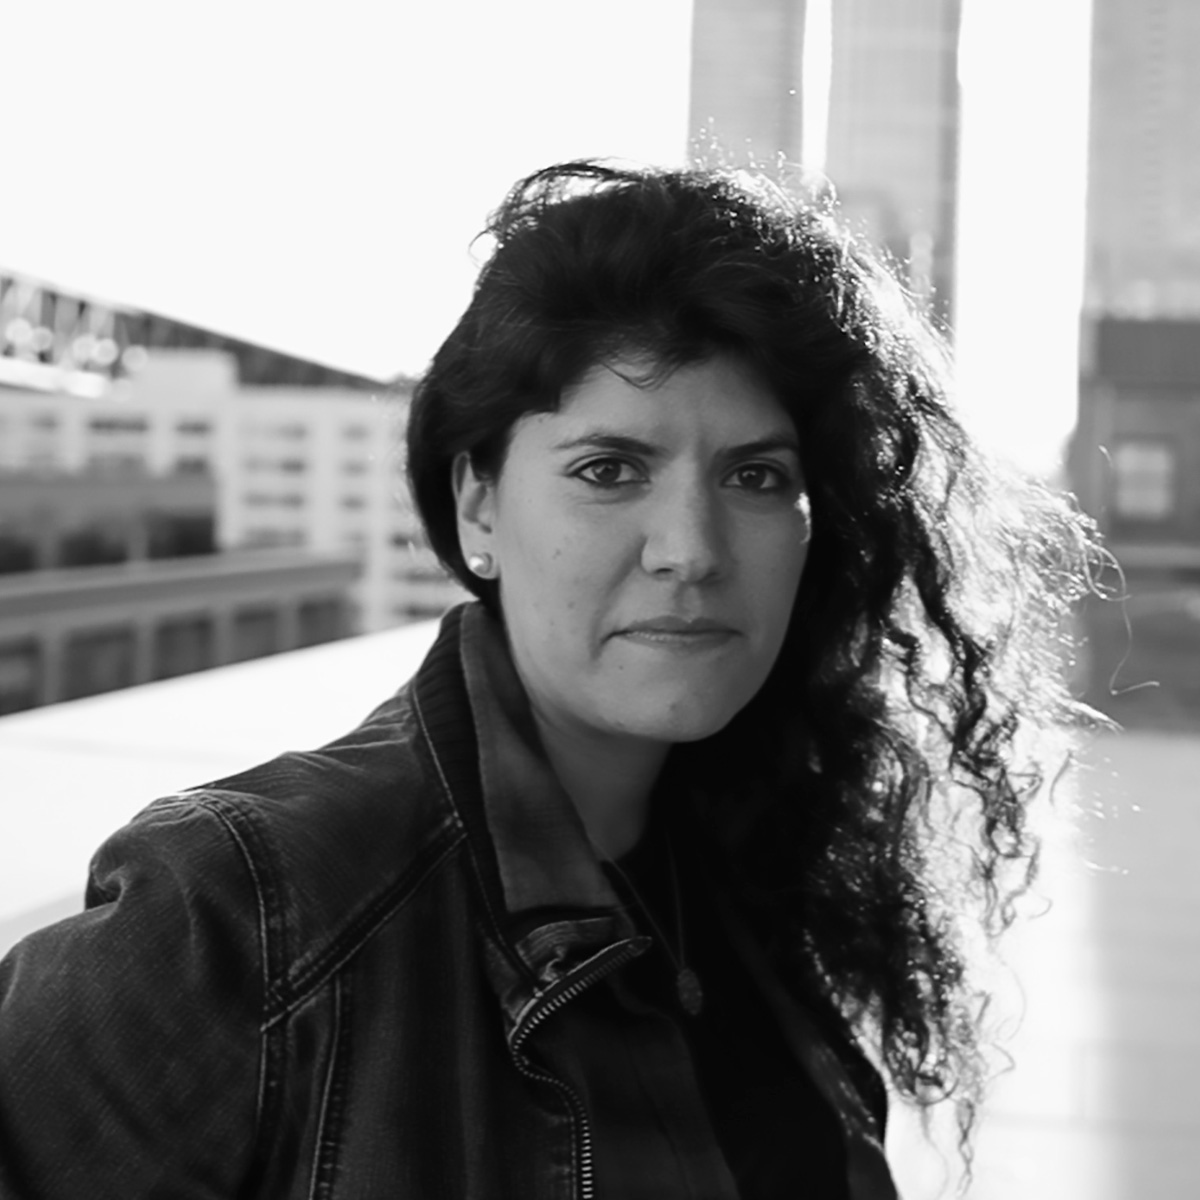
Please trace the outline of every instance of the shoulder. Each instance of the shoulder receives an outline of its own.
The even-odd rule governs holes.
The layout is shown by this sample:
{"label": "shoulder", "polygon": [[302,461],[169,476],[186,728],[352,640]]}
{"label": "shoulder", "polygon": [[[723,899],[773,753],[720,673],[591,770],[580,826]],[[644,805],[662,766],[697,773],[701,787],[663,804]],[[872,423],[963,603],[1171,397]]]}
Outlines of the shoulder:
{"label": "shoulder", "polygon": [[204,893],[229,923],[257,926],[270,991],[277,1001],[291,989],[288,981],[320,962],[341,961],[389,919],[446,862],[463,836],[459,816],[440,780],[414,708],[411,687],[406,687],[378,708],[355,730],[317,750],[287,753],[244,772],[157,800],[101,846],[93,862],[88,903],[104,903],[118,891],[123,877],[153,861],[156,870],[179,876],[182,889]]}
{"label": "shoulder", "polygon": [[[305,873],[323,863],[322,871],[340,863],[357,863],[359,872],[374,865],[386,876],[404,870],[406,858],[428,839],[455,827],[454,808],[440,781],[415,710],[411,686],[406,686],[347,734],[315,750],[288,752],[243,772],[161,800],[138,819],[152,819],[156,808],[191,804],[214,812],[238,842],[246,839],[256,854],[279,857],[279,870]],[[307,884],[321,883],[304,877]]]}

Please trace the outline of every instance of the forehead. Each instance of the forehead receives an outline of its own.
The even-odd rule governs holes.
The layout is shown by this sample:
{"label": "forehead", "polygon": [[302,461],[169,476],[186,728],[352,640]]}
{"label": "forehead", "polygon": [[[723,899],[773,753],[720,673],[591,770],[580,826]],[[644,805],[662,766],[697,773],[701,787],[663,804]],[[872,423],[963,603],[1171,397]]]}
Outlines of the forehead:
{"label": "forehead", "polygon": [[626,359],[596,366],[564,391],[557,411],[533,415],[526,419],[542,438],[581,436],[594,427],[600,432],[619,432],[674,439],[686,437],[723,444],[772,437],[795,437],[794,423],[771,391],[751,369],[735,358],[723,356],[683,365],[665,374],[644,360]]}

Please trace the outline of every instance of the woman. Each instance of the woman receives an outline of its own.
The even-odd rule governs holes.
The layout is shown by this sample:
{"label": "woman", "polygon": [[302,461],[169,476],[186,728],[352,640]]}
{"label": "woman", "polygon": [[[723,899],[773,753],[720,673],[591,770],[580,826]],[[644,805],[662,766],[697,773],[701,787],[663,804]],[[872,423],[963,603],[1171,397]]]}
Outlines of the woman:
{"label": "woman", "polygon": [[957,1096],[966,1137],[982,1079],[978,1011],[963,936],[1002,927],[1035,859],[1025,814],[1040,779],[1032,734],[1081,714],[1063,686],[1062,622],[1088,580],[1091,529],[1060,499],[1004,477],[974,450],[948,406],[938,343],[878,265],[822,215],[768,186],[715,172],[629,171],[580,162],[542,171],[517,185],[491,224],[497,245],[465,314],[416,391],[408,435],[410,482],[434,549],[479,601],[451,611],[416,678],[340,741],[156,803],[106,843],[93,862],[86,913],[27,938],[0,968],[0,1176],[6,1196],[335,1197],[894,1197],[882,1146],[886,1102],[879,1067],[901,1094],[922,1102]]}

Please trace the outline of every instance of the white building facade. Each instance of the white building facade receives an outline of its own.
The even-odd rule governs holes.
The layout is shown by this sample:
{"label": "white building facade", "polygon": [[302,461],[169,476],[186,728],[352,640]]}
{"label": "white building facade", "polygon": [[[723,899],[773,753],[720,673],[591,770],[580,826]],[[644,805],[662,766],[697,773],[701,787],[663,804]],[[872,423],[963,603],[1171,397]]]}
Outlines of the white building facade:
{"label": "white building facade", "polygon": [[234,359],[218,350],[152,350],[136,373],[85,393],[6,386],[0,398],[0,469],[72,473],[86,470],[145,471],[152,475],[211,473],[217,488],[217,542],[220,549],[291,547],[334,553],[357,552],[363,574],[355,589],[355,628],[364,633],[439,614],[462,595],[426,548],[404,479],[403,434],[411,392],[397,387],[374,394],[346,387],[248,386],[239,383]]}

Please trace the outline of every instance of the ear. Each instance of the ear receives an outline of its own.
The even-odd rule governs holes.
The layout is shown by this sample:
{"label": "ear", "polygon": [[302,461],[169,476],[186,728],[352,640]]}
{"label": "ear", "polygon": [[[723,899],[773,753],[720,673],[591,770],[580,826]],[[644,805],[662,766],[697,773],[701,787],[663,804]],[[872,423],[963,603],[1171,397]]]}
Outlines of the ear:
{"label": "ear", "polygon": [[452,482],[456,505],[459,542],[464,557],[474,553],[490,551],[494,530],[496,481],[481,478],[476,474],[467,452],[459,452],[452,463]]}

